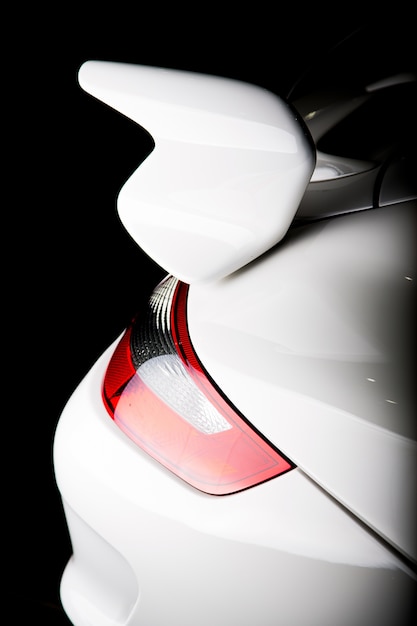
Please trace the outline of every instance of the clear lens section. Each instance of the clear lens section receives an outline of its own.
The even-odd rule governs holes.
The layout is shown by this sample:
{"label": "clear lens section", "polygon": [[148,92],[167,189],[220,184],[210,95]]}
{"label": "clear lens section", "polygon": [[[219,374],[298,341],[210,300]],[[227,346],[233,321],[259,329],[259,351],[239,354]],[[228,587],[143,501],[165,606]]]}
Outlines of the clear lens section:
{"label": "clear lens section", "polygon": [[177,355],[168,354],[152,358],[139,367],[137,374],[145,385],[174,411],[200,432],[208,435],[228,430],[232,427],[208,400],[194,382],[188,373],[183,363]]}
{"label": "clear lens section", "polygon": [[121,339],[109,364],[103,386],[103,398],[108,411],[120,428],[142,449],[189,484],[207,493],[221,495],[235,492],[252,486],[292,469],[291,463],[257,433],[249,424],[226,400],[209,379],[194,351],[188,334],[186,312],[188,286],[168,276],[152,294],[147,310],[143,311]]}

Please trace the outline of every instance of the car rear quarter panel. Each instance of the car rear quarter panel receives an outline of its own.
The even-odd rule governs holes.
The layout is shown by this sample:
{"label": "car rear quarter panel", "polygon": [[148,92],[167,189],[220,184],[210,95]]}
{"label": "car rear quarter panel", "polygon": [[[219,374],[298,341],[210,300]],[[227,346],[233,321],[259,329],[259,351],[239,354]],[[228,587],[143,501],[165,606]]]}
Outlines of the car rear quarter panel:
{"label": "car rear quarter panel", "polygon": [[315,481],[406,555],[416,559],[415,507],[416,479],[416,428],[412,358],[413,354],[415,285],[415,254],[414,239],[416,202],[341,216],[294,230],[274,250],[234,275],[216,283],[191,286],[188,307],[190,335],[195,349],[207,371],[229,399],[261,432]]}

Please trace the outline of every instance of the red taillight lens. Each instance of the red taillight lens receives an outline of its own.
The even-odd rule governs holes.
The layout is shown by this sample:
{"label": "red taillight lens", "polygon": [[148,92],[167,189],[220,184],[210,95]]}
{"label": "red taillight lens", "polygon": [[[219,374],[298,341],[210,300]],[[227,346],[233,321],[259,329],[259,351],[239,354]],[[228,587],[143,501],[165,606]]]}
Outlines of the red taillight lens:
{"label": "red taillight lens", "polygon": [[292,464],[254,430],[223,397],[209,379],[194,351],[188,334],[186,312],[188,286],[168,276],[153,293],[147,310],[142,312],[121,339],[110,361],[103,384],[103,397],[108,412],[121,429],[141,448],[189,484],[207,493],[221,495],[232,493],[260,483],[292,469]]}

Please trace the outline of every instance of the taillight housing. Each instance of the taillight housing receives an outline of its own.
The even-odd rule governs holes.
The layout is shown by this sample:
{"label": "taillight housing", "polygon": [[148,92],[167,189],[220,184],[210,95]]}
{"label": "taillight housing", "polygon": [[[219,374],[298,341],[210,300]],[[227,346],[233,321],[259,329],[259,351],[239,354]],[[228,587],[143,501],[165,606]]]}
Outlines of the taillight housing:
{"label": "taillight housing", "polygon": [[251,487],[293,469],[293,464],[259,434],[248,422],[224,397],[210,379],[195,353],[188,333],[187,318],[187,305],[188,285],[168,275],[156,288],[150,298],[146,310],[141,311],[122,337],[108,365],[103,384],[103,400],[108,412],[118,426],[143,450],[187,483],[204,492],[215,495],[225,495]]}

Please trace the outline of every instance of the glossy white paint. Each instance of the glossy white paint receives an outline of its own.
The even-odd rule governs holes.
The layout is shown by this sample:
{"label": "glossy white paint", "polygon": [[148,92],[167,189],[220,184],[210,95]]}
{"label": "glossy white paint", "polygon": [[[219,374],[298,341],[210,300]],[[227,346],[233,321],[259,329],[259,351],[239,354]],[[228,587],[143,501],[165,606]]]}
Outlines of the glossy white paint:
{"label": "glossy white paint", "polygon": [[[113,345],[105,352],[70,399],[58,423],[54,445],[54,466],[75,551],[61,582],[62,603],[75,626],[242,626],[288,624],[299,626],[389,626],[405,622],[415,599],[416,575],[406,564],[415,558],[416,433],[409,379],[410,303],[415,286],[414,221],[415,202],[335,218],[287,231],[314,166],[311,147],[290,109],[275,96],[257,87],[215,77],[122,64],[89,62],[80,68],[80,83],[85,90],[146,128],[155,139],[156,148],[121,189],[118,205],[123,222],[140,246],[167,271],[190,284],[188,320],[192,344],[208,372],[238,409],[299,467],[266,483],[230,496],[212,497],[195,490],[141,451],[112,421],[103,406],[100,390]],[[369,185],[367,163],[330,159],[320,153],[313,186],[328,181],[329,168],[340,168],[335,180],[364,175],[358,197],[371,207],[373,183]],[[337,207],[319,207],[327,216],[346,209],[341,197]],[[321,133],[324,118],[317,117],[316,133]]]}
{"label": "glossy white paint", "polygon": [[285,240],[263,258],[230,277],[210,285],[192,285],[189,294],[189,328],[195,350],[210,374],[225,394],[259,430],[319,484],[395,546],[413,559],[417,558],[415,525],[416,519],[417,457],[413,370],[411,365],[414,330],[413,305],[415,301],[415,224],[416,202],[352,214],[293,230]]}
{"label": "glossy white paint", "polygon": [[103,407],[99,390],[113,345],[95,365],[70,399],[59,421],[54,444],[54,462],[57,482],[64,501],[74,552],[62,579],[61,594],[65,609],[75,626],[196,626],[254,626],[274,626],[278,623],[317,626],[336,624],[340,626],[389,626],[400,621],[409,609],[415,583],[413,575],[392,552],[299,470],[232,496],[214,497],[199,492],[171,474],[139,449],[117,428]]}
{"label": "glossy white paint", "polygon": [[284,236],[296,212],[314,168],[315,153],[293,110],[277,96],[259,87],[234,80],[188,72],[108,62],[89,61],[80,68],[79,81],[82,88],[145,128],[154,137],[155,149],[125,184],[119,194],[118,209],[122,222],[141,248],[168,272],[189,283],[224,276],[241,267],[270,248]]}

